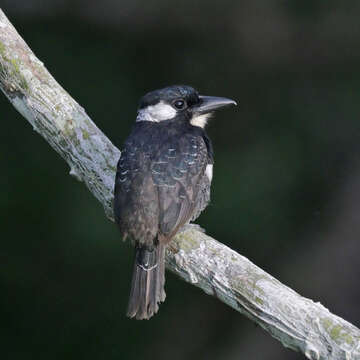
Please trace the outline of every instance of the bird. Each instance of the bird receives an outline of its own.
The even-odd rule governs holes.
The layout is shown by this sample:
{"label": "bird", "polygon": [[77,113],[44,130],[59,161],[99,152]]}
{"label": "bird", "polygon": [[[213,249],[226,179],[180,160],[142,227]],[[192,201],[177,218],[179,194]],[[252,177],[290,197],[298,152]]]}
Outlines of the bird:
{"label": "bird", "polygon": [[202,96],[193,87],[184,85],[174,85],[149,92],[142,97],[139,103],[136,120],[130,134],[125,141],[117,167],[114,191],[114,216],[123,240],[130,239],[135,248],[135,255],[132,280],[127,312],[128,317],[138,319],[149,319],[158,311],[160,303],[164,302],[166,296],[164,288],[165,282],[165,248],[180,229],[196,219],[210,202],[210,190],[213,174],[214,153],[211,141],[205,130],[205,126],[215,110],[231,105],[236,105],[235,101],[224,97]]}

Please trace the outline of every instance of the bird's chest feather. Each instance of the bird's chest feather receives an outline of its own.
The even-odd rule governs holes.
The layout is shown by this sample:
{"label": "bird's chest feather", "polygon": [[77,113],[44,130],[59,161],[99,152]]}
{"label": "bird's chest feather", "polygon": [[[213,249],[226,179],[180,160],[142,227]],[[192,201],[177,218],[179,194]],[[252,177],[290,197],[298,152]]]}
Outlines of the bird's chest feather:
{"label": "bird's chest feather", "polygon": [[137,186],[141,186],[141,179],[151,176],[154,185],[172,187],[179,181],[187,177],[195,176],[202,172],[204,172],[208,161],[208,154],[206,146],[202,136],[198,134],[181,127],[159,127],[157,124],[151,127],[142,127],[135,129],[126,142],[119,163],[118,175],[119,177],[118,181],[129,191],[129,186],[133,183]]}

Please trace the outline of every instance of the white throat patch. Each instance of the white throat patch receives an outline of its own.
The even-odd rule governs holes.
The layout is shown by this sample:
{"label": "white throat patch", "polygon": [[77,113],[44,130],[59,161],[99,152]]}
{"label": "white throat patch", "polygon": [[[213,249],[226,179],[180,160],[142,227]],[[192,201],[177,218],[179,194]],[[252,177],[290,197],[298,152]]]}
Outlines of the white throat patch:
{"label": "white throat patch", "polygon": [[208,119],[210,118],[212,114],[210,113],[206,113],[208,114],[204,114],[196,116],[193,117],[190,122],[192,124],[190,125],[197,126],[203,128],[204,128],[207,123]]}
{"label": "white throat patch", "polygon": [[171,106],[167,104],[162,101],[161,100],[158,104],[150,106],[148,106],[145,108],[138,111],[138,114],[136,120],[137,122],[141,121],[145,121],[158,122],[171,119],[175,117],[176,115],[176,110]]}

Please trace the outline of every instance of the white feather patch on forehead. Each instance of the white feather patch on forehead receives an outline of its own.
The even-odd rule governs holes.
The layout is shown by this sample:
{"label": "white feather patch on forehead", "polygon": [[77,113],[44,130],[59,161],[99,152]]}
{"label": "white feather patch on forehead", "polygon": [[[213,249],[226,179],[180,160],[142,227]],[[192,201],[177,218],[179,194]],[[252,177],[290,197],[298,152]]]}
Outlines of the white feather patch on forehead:
{"label": "white feather patch on forehead", "polygon": [[191,120],[190,121],[191,125],[196,126],[203,128],[204,128],[207,123],[208,119],[210,118],[212,114],[211,113],[207,113],[207,114],[198,115],[193,116]]}
{"label": "white feather patch on forehead", "polygon": [[138,113],[136,121],[145,121],[158,122],[171,119],[175,117],[176,115],[176,111],[172,106],[167,104],[162,101],[155,105],[148,106],[145,108],[138,111]]}

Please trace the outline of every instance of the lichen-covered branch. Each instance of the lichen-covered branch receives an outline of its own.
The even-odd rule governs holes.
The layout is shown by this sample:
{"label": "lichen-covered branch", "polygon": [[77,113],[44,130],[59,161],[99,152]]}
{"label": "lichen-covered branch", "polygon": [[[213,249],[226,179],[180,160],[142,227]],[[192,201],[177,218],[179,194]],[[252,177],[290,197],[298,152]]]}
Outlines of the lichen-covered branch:
{"label": "lichen-covered branch", "polygon": [[[167,267],[182,278],[201,288],[257,323],[287,347],[302,352],[310,359],[360,359],[360,330],[343,319],[332,314],[320,304],[301,296],[275,279],[242,256],[198,230],[191,227],[179,234],[170,245],[167,254]],[[115,165],[120,153],[96,126],[81,107],[54,79],[22,39],[0,9],[0,88],[15,107],[67,162],[71,169],[70,173],[85,183],[88,188],[102,204],[108,217],[112,218],[113,185],[115,173]]]}

